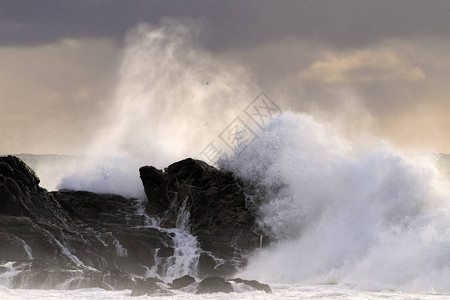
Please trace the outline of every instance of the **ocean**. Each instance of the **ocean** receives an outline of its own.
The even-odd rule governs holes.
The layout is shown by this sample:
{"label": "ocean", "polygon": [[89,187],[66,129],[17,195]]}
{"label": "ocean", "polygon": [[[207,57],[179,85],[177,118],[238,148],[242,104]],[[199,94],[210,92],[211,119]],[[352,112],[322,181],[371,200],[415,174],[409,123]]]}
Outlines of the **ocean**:
{"label": "ocean", "polygon": [[8,300],[25,299],[48,300],[58,300],[62,299],[75,300],[109,300],[132,299],[165,299],[169,300],[190,299],[215,299],[219,300],[224,299],[254,299],[258,300],[283,299],[437,299],[450,299],[450,294],[440,293],[432,291],[427,292],[409,293],[399,291],[385,290],[367,290],[359,289],[352,285],[345,284],[327,285],[276,284],[271,284],[273,294],[267,294],[264,292],[239,292],[227,294],[220,293],[196,295],[179,291],[175,291],[173,296],[143,296],[130,298],[131,290],[117,291],[107,291],[100,289],[60,290],[32,290],[8,289],[0,286],[0,293],[1,299]]}

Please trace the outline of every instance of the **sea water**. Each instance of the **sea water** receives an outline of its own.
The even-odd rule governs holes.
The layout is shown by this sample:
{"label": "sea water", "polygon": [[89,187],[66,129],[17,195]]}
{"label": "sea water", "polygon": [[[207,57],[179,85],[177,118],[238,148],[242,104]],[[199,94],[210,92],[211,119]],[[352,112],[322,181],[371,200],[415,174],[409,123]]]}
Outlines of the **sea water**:
{"label": "sea water", "polygon": [[63,290],[11,290],[0,286],[0,296],[2,300],[30,299],[43,300],[58,300],[62,299],[73,300],[90,300],[151,299],[166,299],[170,300],[187,299],[257,299],[273,300],[284,299],[449,299],[450,295],[433,292],[407,293],[398,291],[382,290],[364,290],[356,288],[351,285],[337,284],[339,285],[311,285],[289,284],[271,284],[273,294],[266,294],[265,292],[255,291],[241,293],[235,292],[228,294],[220,293],[197,295],[178,291],[174,291],[174,295],[170,296],[158,296],[152,297],[146,296],[134,297],[130,298],[131,290],[115,291],[107,291],[99,289]]}

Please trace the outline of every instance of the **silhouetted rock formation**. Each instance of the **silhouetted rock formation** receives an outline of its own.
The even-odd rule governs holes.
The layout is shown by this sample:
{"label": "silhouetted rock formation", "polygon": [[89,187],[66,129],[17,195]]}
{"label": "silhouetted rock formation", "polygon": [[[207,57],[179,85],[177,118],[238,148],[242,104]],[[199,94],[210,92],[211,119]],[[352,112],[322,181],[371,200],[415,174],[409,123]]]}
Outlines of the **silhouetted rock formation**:
{"label": "silhouetted rock formation", "polygon": [[195,278],[192,277],[188,275],[186,275],[179,278],[173,280],[172,283],[171,287],[174,289],[181,289],[188,286],[193,283],[196,282]]}
{"label": "silhouetted rock formation", "polygon": [[[199,272],[202,276],[219,275],[231,275],[235,270],[236,265],[243,266],[246,262],[245,258],[253,250],[260,247],[261,235],[256,233],[255,215],[246,206],[246,196],[242,188],[242,184],[232,173],[221,171],[201,161],[188,158],[170,165],[164,172],[148,166],[140,168],[140,173],[148,199],[147,210],[159,215],[169,224],[176,221],[176,217],[181,207],[188,207],[190,215],[190,232],[197,237],[201,247],[205,252],[200,258]],[[268,244],[268,238],[263,236],[264,246]],[[209,256],[208,251],[213,257]]]}
{"label": "silhouetted rock formation", "polygon": [[209,277],[204,279],[198,284],[198,286],[196,292],[197,294],[214,293],[220,292],[225,293],[229,293],[234,291],[232,286],[231,284],[220,277]]}
{"label": "silhouetted rock formation", "polygon": [[269,285],[260,283],[258,281],[254,280],[247,280],[239,278],[234,278],[232,279],[228,279],[227,281],[231,282],[240,283],[244,284],[256,290],[263,291],[267,293],[272,293],[272,291]]}
{"label": "silhouetted rock formation", "polygon": [[[163,171],[147,166],[141,168],[140,173],[148,200],[127,198],[117,195],[65,190],[49,192],[39,186],[39,177],[24,163],[13,155],[0,158],[0,274],[9,281],[0,283],[13,288],[63,288],[68,289],[98,287],[106,289],[131,289],[133,295],[163,295],[170,294],[166,285],[156,278],[148,278],[149,274],[164,279],[170,274],[174,279],[173,267],[178,256],[183,255],[179,239],[191,238],[190,246],[195,248],[188,261],[179,262],[185,273],[202,278],[210,276],[231,276],[237,268],[245,265],[247,256],[255,249],[267,244],[268,239],[259,235],[254,214],[247,208],[246,197],[241,182],[230,173],[221,171],[197,160],[186,159],[171,165]],[[198,284],[197,292],[214,291],[232,291],[231,284],[220,278],[197,282],[193,277],[185,276],[173,281],[172,288],[177,289]],[[267,288],[245,280],[240,282],[267,292]]]}

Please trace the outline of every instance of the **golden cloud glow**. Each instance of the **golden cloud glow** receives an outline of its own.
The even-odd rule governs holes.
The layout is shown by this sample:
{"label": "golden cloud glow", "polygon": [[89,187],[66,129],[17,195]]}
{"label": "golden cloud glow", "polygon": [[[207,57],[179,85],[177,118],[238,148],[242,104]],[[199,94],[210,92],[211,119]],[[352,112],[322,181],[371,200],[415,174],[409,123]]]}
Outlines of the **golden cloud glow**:
{"label": "golden cloud glow", "polygon": [[324,53],[320,59],[312,63],[310,67],[305,70],[300,72],[299,77],[302,80],[308,80],[319,81],[327,83],[353,83],[358,82],[389,81],[391,80],[412,82],[426,79],[425,73],[419,67],[415,67],[412,63],[391,49],[387,48],[374,48],[342,54],[328,52]]}

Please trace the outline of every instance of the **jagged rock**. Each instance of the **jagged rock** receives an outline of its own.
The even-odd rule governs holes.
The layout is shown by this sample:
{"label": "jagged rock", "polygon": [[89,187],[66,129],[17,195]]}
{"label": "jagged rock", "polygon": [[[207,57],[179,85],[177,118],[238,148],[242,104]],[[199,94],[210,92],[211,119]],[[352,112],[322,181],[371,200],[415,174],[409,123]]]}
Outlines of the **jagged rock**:
{"label": "jagged rock", "polygon": [[188,286],[196,281],[194,278],[188,275],[185,275],[181,277],[173,280],[172,283],[172,288],[175,289],[180,289]]}
{"label": "jagged rock", "polygon": [[10,271],[14,274],[10,279],[10,288],[35,289],[69,289],[92,288],[102,288],[108,290],[116,290],[130,288],[134,284],[131,276],[123,272],[103,272],[93,269],[88,268],[71,263],[57,264],[47,261],[35,260],[34,261],[13,263],[9,268],[3,266],[4,272]]}
{"label": "jagged rock", "polygon": [[267,293],[272,293],[272,291],[269,285],[261,283],[255,280],[247,280],[239,278],[232,278],[234,279],[229,279],[226,281],[232,281],[236,283],[242,283],[253,288],[253,289],[261,291],[265,291]]}
{"label": "jagged rock", "polygon": [[156,278],[147,278],[142,280],[138,280],[132,290],[131,296],[141,296],[145,295],[152,296],[167,296],[171,295],[171,292],[163,288],[159,285],[156,283],[163,283],[162,281]]}
{"label": "jagged rock", "polygon": [[[136,207],[135,200],[116,195],[102,195],[86,192],[63,191],[50,193],[38,186],[39,180],[32,170],[27,167],[20,159],[10,156],[0,158],[0,244],[0,260],[11,261],[44,261],[60,271],[54,272],[44,265],[33,262],[34,270],[23,269],[24,274],[30,278],[28,286],[35,288],[50,283],[57,285],[62,283],[70,274],[64,271],[71,264],[85,265],[96,269],[111,282],[104,284],[94,276],[82,278],[82,286],[92,284],[97,287],[107,288],[109,283],[114,289],[131,288],[130,282],[121,278],[128,278],[128,273],[144,276],[149,268],[155,264],[153,253],[156,249],[172,244],[172,238],[166,233],[153,228],[143,228],[136,225],[143,225],[142,216],[135,216]],[[39,279],[49,273],[54,274],[59,272],[61,276],[46,282]],[[77,284],[81,280],[73,280],[69,288]],[[42,269],[41,275],[36,270],[39,265]],[[16,286],[24,278],[15,280]],[[124,285],[120,281],[129,283]]]}
{"label": "jagged rock", "polygon": [[140,169],[140,176],[143,183],[145,192],[147,196],[148,201],[152,204],[149,211],[153,214],[156,213],[161,213],[165,211],[169,207],[170,203],[167,196],[167,192],[164,188],[160,188],[163,186],[166,179],[163,172],[151,166],[145,166]]}
{"label": "jagged rock", "polygon": [[[0,246],[0,273],[9,272],[11,288],[64,288],[68,289],[98,287],[105,289],[133,289],[133,294],[165,295],[169,292],[160,283],[150,279],[135,280],[146,276],[149,270],[159,262],[155,269],[162,277],[167,269],[166,263],[173,261],[176,234],[172,231],[148,226],[148,217],[135,212],[144,205],[141,201],[110,194],[96,194],[88,192],[63,190],[56,192],[49,192],[39,186],[39,177],[17,157],[0,157]],[[221,171],[197,160],[187,159],[170,165],[164,172],[151,167],[141,167],[140,173],[148,199],[145,209],[147,213],[160,218],[162,227],[189,230],[197,239],[202,251],[199,259],[198,273],[201,278],[212,276],[228,276],[236,271],[236,262],[242,266],[246,261],[246,256],[261,244],[253,212],[246,207],[246,199],[241,182],[230,173]],[[224,282],[222,278],[212,277],[200,284],[197,292],[232,291],[230,283]],[[175,288],[195,279],[182,277],[180,282],[173,281]]]}
{"label": "jagged rock", "polygon": [[38,185],[40,181],[34,172],[23,161],[16,157],[10,156],[0,157],[0,213],[13,216],[24,216],[45,218],[54,221],[64,221],[68,216],[67,212],[63,210],[55,199],[42,188]]}
{"label": "jagged rock", "polygon": [[[163,249],[172,243],[172,239],[167,233],[154,228],[147,228],[140,226],[136,226],[143,224],[143,220],[135,219],[136,205],[136,199],[125,198],[119,195],[105,194],[96,194],[88,192],[62,190],[58,192],[53,192],[54,196],[63,207],[76,219],[93,228],[98,232],[102,233],[101,238],[108,246],[101,245],[94,252],[99,253],[110,262],[112,262],[124,271],[142,276],[145,276],[147,270],[144,266],[151,268],[155,263],[153,253],[159,248]],[[170,253],[167,252],[168,257]]]}
{"label": "jagged rock", "polygon": [[68,212],[62,208],[52,195],[38,185],[39,177],[19,159],[12,156],[0,157],[0,242],[3,242],[0,252],[0,259],[12,261],[32,259],[27,251],[31,252],[33,258],[51,261],[55,264],[63,264],[72,261],[64,252],[57,242],[64,240],[63,235],[68,239],[74,238],[79,240],[80,237],[75,238],[79,233]]}
{"label": "jagged rock", "polygon": [[231,284],[220,277],[209,277],[204,279],[198,284],[198,285],[196,293],[198,294],[211,293],[223,292],[224,293],[229,293],[234,291],[232,286]]}
{"label": "jagged rock", "polygon": [[202,253],[199,258],[199,270],[198,275],[202,278],[203,278],[216,275],[216,268],[217,264],[215,259],[206,253]]}
{"label": "jagged rock", "polygon": [[[148,200],[147,211],[157,213],[168,223],[173,222],[184,205],[189,209],[190,217],[190,229],[192,234],[196,236],[202,249],[209,252],[223,262],[219,267],[216,261],[212,267],[212,260],[206,257],[201,258],[199,266],[199,275],[204,276],[228,276],[236,271],[236,262],[242,266],[246,263],[246,256],[256,248],[260,247],[260,235],[255,233],[257,228],[254,215],[246,206],[246,196],[242,187],[242,183],[230,173],[219,170],[201,161],[188,158],[170,165],[164,172],[147,166],[141,168],[140,173]],[[267,237],[263,246],[267,245],[269,241]]]}

